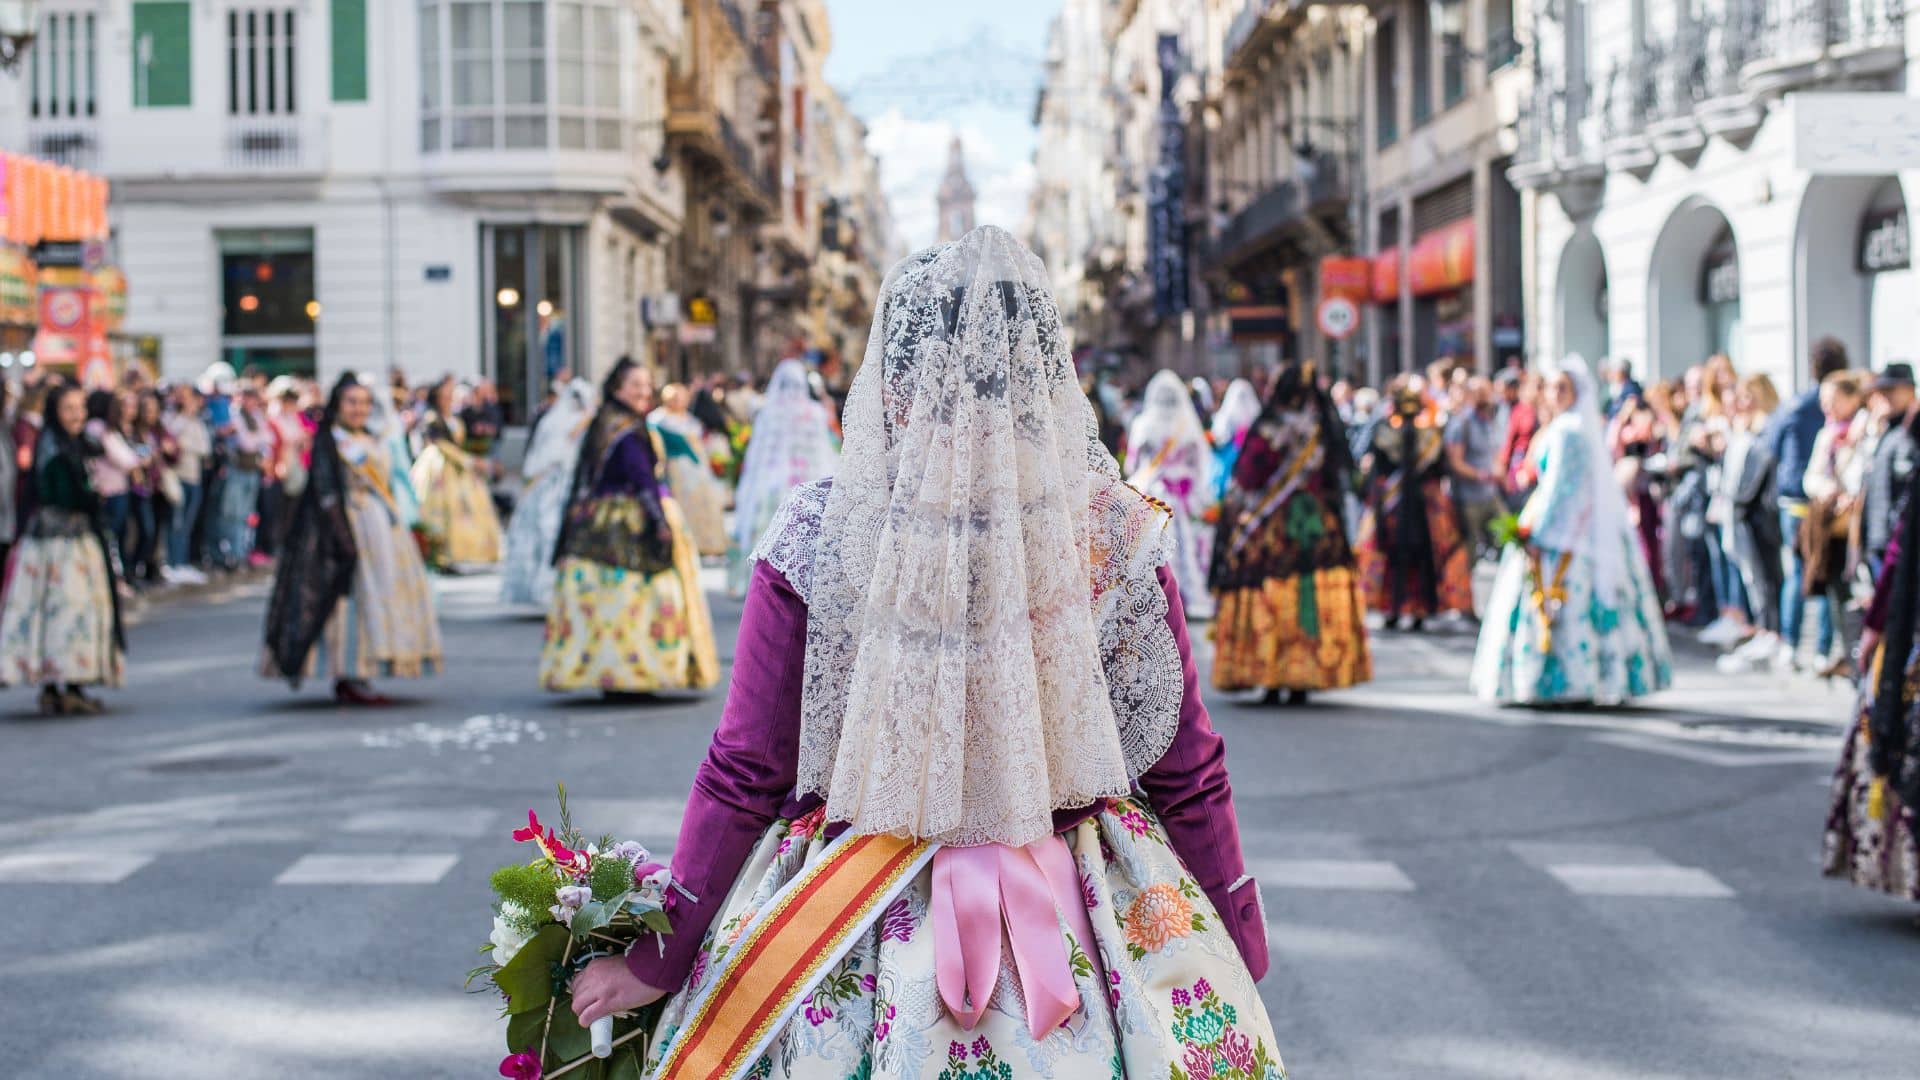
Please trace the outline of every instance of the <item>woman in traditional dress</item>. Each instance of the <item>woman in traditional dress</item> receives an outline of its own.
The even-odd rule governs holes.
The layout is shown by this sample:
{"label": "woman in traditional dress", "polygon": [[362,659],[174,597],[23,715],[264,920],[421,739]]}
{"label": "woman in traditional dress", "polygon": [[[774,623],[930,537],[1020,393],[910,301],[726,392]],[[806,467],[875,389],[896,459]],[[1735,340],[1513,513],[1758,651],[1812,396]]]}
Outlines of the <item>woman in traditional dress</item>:
{"label": "woman in traditional dress", "polygon": [[679,505],[664,492],[660,478],[662,453],[645,420],[653,396],[651,372],[627,359],[613,368],[602,389],[601,404],[578,455],[555,553],[557,574],[540,667],[542,686],[551,691],[597,690],[605,694],[708,688],[719,680],[718,661],[709,612],[699,581],[699,560]]}
{"label": "woman in traditional dress", "polygon": [[100,498],[91,485],[88,464],[102,452],[84,433],[89,417],[85,393],[69,384],[50,391],[32,461],[31,488],[36,507],[14,551],[0,616],[0,680],[9,685],[40,684],[39,709],[50,715],[97,714],[104,706],[83,689],[90,686],[118,687],[122,680],[125,648],[114,569],[108,551]]}
{"label": "woman in traditional dress", "polygon": [[1470,681],[1472,691],[1486,701],[1502,704],[1618,704],[1668,687],[1672,676],[1672,661],[1662,609],[1626,499],[1613,471],[1599,389],[1581,357],[1571,355],[1547,378],[1544,394],[1556,414],[1530,447],[1540,480],[1518,516],[1519,541],[1506,548],[1484,618]]}
{"label": "woman in traditional dress", "polygon": [[735,516],[729,570],[729,590],[736,595],[744,593],[752,568],[751,557],[777,510],[797,486],[833,475],[837,458],[830,412],[812,396],[804,363],[794,358],[780,362],[772,375],[762,403],[755,413],[735,495]]}
{"label": "woman in traditional dress", "polygon": [[489,488],[492,463],[465,450],[465,426],[457,414],[456,383],[446,376],[430,390],[424,428],[426,444],[412,467],[412,481],[421,498],[421,522],[433,551],[433,563],[438,570],[497,563],[501,557],[501,531]]}
{"label": "woman in traditional dress", "polygon": [[1315,383],[1310,365],[1295,365],[1282,371],[1268,404],[1244,435],[1245,443],[1224,502],[1211,584],[1218,596],[1214,685],[1223,690],[1265,689],[1274,704],[1286,690],[1297,705],[1311,692],[1352,686],[1371,679],[1371,662],[1365,626],[1365,604],[1343,520],[1342,497],[1352,465],[1343,427],[1328,396]]}
{"label": "woman in traditional dress", "polygon": [[593,388],[585,379],[573,379],[560,388],[554,402],[535,429],[522,468],[526,482],[508,525],[502,575],[501,602],[509,605],[538,607],[543,611],[551,605],[554,589],[554,550],[561,528],[580,446],[594,415]]}
{"label": "woman in traditional dress", "polygon": [[700,555],[726,555],[729,543],[724,519],[726,494],[715,474],[707,452],[704,425],[690,413],[690,392],[683,384],[670,384],[661,390],[661,405],[649,415],[649,422],[659,435],[665,454],[665,470],[669,489],[685,514],[696,547]]}
{"label": "woman in traditional dress", "polygon": [[[759,549],[728,704],[693,789],[674,854],[673,934],[587,966],[571,986],[583,1022],[669,996],[650,1051],[650,1076],[1095,1078],[1179,1076],[1274,1080],[1285,1074],[1256,984],[1269,962],[1257,885],[1245,873],[1221,742],[1202,703],[1169,554],[1168,513],[1124,484],[1077,383],[1044,268],[1007,233],[986,227],[909,258],[889,274],[845,412],[846,455],[837,480],[801,487]],[[757,962],[765,947],[805,958],[793,974]]]}
{"label": "woman in traditional dress", "polygon": [[308,481],[297,504],[280,559],[267,612],[263,675],[289,680],[294,686],[323,670],[334,680],[335,699],[350,705],[385,705],[391,702],[369,686],[374,678],[419,678],[437,673],[444,655],[430,584],[423,561],[392,491],[393,468],[385,440],[370,429],[375,410],[373,390],[348,374],[335,385],[315,436]]}
{"label": "woman in traditional dress", "polygon": [[1217,462],[1215,499],[1224,498],[1238,462],[1247,433],[1261,414],[1262,408],[1258,395],[1250,382],[1243,378],[1236,378],[1229,385],[1211,421],[1210,436]]}
{"label": "woman in traditional dress", "polygon": [[1391,417],[1376,427],[1367,455],[1368,509],[1361,521],[1357,545],[1359,566],[1370,609],[1383,613],[1389,627],[1404,617],[1410,629],[1420,630],[1426,618],[1447,612],[1472,613],[1471,563],[1446,486],[1446,461],[1442,431],[1422,416],[1426,408],[1419,392],[1408,385],[1395,392]]}
{"label": "woman in traditional dress", "polygon": [[1214,472],[1216,464],[1205,428],[1194,405],[1190,388],[1174,372],[1163,370],[1148,381],[1142,409],[1129,426],[1125,471],[1133,487],[1172,508],[1173,566],[1189,617],[1208,620],[1214,613],[1213,596],[1207,591],[1208,567],[1214,547],[1214,519],[1217,515]]}
{"label": "woman in traditional dress", "polygon": [[[1867,614],[1859,651],[1865,666],[1853,724],[1848,730],[1832,782],[1830,807],[1823,842],[1823,874],[1911,901],[1920,900],[1920,716],[1920,485],[1909,479]],[[1911,418],[1895,418],[1894,423],[1914,428]]]}

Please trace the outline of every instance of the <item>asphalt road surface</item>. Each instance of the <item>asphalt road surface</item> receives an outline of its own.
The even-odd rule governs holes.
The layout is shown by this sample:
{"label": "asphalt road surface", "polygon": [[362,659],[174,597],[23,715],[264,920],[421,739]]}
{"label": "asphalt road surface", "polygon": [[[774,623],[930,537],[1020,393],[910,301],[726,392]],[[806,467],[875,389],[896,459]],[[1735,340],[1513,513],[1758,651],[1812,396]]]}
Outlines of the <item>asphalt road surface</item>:
{"label": "asphalt road surface", "polygon": [[[1915,907],[1819,878],[1817,852],[1847,691],[1767,676],[1726,679],[1688,652],[1677,689],[1630,711],[1540,713],[1484,709],[1462,693],[1472,636],[1459,627],[1376,638],[1377,683],[1293,709],[1211,700],[1227,738],[1245,849],[1264,886],[1274,964],[1263,991],[1296,1078],[1521,1078],[1834,1077],[1902,1074],[1920,1060],[1920,936]],[[128,684],[102,718],[41,720],[25,688],[0,693],[0,1072],[10,1078],[489,1077],[505,1051],[493,1002],[460,986],[489,930],[487,874],[521,855],[507,833],[567,782],[580,823],[670,849],[687,783],[718,713],[723,694],[612,703],[542,694],[534,683],[541,623],[493,604],[494,580],[480,576],[441,583],[449,667],[438,679],[386,687],[407,699],[385,711],[338,710],[317,684],[299,692],[256,678],[262,588],[157,606],[133,632]],[[715,597],[723,659],[728,659],[738,606]]]}

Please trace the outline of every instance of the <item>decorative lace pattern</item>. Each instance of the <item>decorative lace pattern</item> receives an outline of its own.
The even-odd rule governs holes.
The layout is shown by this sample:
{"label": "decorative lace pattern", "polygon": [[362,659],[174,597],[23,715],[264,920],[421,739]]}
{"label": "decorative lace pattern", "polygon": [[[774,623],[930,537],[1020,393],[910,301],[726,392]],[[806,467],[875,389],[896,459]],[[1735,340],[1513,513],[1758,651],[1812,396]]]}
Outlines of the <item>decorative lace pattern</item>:
{"label": "decorative lace pattern", "polygon": [[951,844],[1030,843],[1051,833],[1052,812],[1122,795],[1172,742],[1183,678],[1155,569],[1166,559],[1166,513],[1122,484],[1117,466],[1097,440],[1094,413],[1077,384],[1042,265],[1002,230],[985,228],[907,259],[887,276],[866,357],[845,404],[845,450],[836,483],[792,501],[760,554],[789,577],[809,605],[798,786],[827,798],[827,814],[860,832],[911,835]]}
{"label": "decorative lace pattern", "polygon": [[764,562],[780,572],[805,603],[812,603],[812,572],[814,548],[821,531],[822,517],[833,482],[828,479],[800,485],[780,507],[752,555],[753,560]]}

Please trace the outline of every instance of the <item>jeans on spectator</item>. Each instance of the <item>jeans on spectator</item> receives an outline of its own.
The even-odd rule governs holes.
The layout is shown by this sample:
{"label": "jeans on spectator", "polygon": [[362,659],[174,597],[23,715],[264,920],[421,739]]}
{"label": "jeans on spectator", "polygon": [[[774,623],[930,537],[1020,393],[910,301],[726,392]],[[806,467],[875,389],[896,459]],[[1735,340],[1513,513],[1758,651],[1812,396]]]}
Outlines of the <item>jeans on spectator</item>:
{"label": "jeans on spectator", "polygon": [[182,502],[175,508],[168,539],[169,564],[176,567],[186,567],[190,561],[190,545],[195,524],[199,516],[203,492],[201,484],[189,484],[182,482]]}
{"label": "jeans on spectator", "polygon": [[135,494],[132,501],[132,520],[138,536],[131,549],[131,565],[127,566],[128,579],[134,581],[152,581],[158,578],[158,568],[155,562],[159,541],[155,503],[159,496]]}
{"label": "jeans on spectator", "polygon": [[129,548],[126,535],[131,513],[132,497],[130,493],[122,493],[104,498],[102,505],[106,533],[112,545],[112,550],[109,554],[115,558],[118,572],[124,576],[128,568]]}
{"label": "jeans on spectator", "polygon": [[254,470],[229,469],[222,479],[212,536],[215,556],[221,564],[230,569],[243,564],[254,549],[253,521],[256,514],[262,474]]}
{"label": "jeans on spectator", "polygon": [[1801,528],[1805,520],[1804,516],[1784,507],[1780,511],[1780,526],[1783,539],[1782,566],[1784,572],[1780,605],[1781,634],[1788,645],[1797,649],[1801,640],[1805,610],[1809,604],[1813,607],[1816,620],[1816,653],[1825,656],[1832,648],[1834,633],[1831,605],[1826,594],[1809,597],[1802,596],[1805,565],[1799,549]]}
{"label": "jeans on spectator", "polygon": [[1725,549],[1722,531],[1718,525],[1710,525],[1704,535],[1709,571],[1717,604],[1722,611],[1731,609],[1750,614],[1745,595],[1744,583],[1735,560]]}

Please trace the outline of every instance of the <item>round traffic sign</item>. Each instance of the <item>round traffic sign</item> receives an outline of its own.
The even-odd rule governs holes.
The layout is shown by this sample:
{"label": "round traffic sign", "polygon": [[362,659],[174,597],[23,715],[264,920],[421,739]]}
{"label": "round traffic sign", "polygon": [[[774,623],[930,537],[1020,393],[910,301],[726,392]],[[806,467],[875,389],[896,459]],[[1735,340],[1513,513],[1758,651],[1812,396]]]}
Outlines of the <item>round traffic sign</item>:
{"label": "round traffic sign", "polygon": [[1337,340],[1346,338],[1356,330],[1359,324],[1359,310],[1352,300],[1342,296],[1332,296],[1321,300],[1316,313],[1317,324],[1322,333]]}

